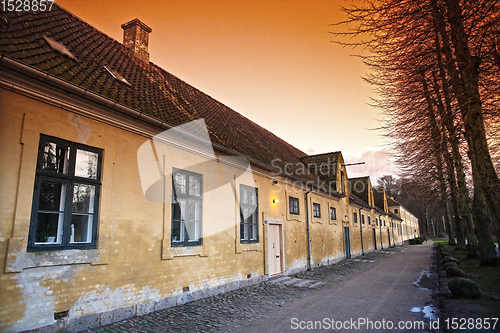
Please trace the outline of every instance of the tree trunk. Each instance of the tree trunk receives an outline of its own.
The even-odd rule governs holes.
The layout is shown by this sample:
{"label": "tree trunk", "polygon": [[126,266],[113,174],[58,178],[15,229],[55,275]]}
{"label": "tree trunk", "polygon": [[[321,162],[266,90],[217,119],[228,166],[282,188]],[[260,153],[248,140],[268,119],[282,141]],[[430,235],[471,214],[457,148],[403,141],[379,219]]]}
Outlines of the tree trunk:
{"label": "tree trunk", "polygon": [[[446,59],[446,66],[455,95],[459,103],[460,110],[465,127],[465,134],[469,147],[469,157],[471,158],[474,183],[474,190],[473,211],[480,250],[480,259],[483,264],[490,264],[497,260],[490,229],[490,221],[487,205],[495,201],[500,205],[500,192],[497,197],[493,196],[491,200],[487,200],[488,194],[500,191],[498,184],[498,177],[494,171],[487,144],[478,86],[478,73],[469,51],[459,3],[455,0],[445,0],[447,11],[447,16],[450,27],[451,40],[453,44],[454,53],[457,59],[458,70],[453,59],[451,46],[447,45],[448,37],[445,24],[438,12],[437,5],[434,7],[433,14],[437,13],[436,18],[437,24],[443,43],[443,49]],[[496,190],[491,187],[496,182]],[[493,169],[494,176],[490,173]]]}
{"label": "tree trunk", "polygon": [[[479,254],[477,238],[475,232],[473,216],[471,205],[471,200],[469,196],[464,169],[462,157],[459,146],[460,145],[456,126],[455,125],[451,99],[452,99],[445,68],[443,63],[440,36],[435,19],[435,32],[434,36],[435,40],[435,52],[437,63],[437,67],[439,75],[444,103],[440,111],[442,120],[446,128],[448,140],[451,146],[452,156],[453,162],[455,169],[458,188],[458,204],[461,216],[465,224],[465,232],[467,239],[467,243],[468,257],[473,258],[477,258]],[[446,42],[443,42],[444,46],[448,46]],[[438,93],[440,89],[435,89]],[[437,10],[436,6],[433,10]],[[434,16],[438,15],[434,12]]]}
{"label": "tree trunk", "polygon": [[[433,151],[435,159],[435,164],[437,171],[439,180],[442,202],[444,206],[446,223],[448,229],[449,243],[451,245],[456,245],[454,228],[451,221],[449,210],[446,185],[443,170],[443,162],[442,153],[443,149],[441,144],[441,140],[438,127],[437,126],[432,100],[425,77],[425,73],[421,73],[420,79],[427,104],[427,110],[429,125],[429,132],[432,139]],[[463,237],[463,232],[461,236]]]}

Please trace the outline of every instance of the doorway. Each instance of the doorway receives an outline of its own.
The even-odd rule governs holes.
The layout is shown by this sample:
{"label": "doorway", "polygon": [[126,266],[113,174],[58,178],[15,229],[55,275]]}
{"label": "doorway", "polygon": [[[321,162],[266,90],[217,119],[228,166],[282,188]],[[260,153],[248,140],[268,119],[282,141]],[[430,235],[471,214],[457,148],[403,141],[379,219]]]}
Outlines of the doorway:
{"label": "doorway", "polygon": [[269,275],[279,274],[283,272],[283,267],[282,232],[282,224],[268,224],[268,245],[269,267]]}
{"label": "doorway", "polygon": [[349,227],[344,227],[344,231],[345,247],[345,254],[346,258],[351,258],[350,240],[350,236]]}
{"label": "doorway", "polygon": [[373,235],[374,245],[374,249],[377,250],[377,246],[376,235],[376,230],[377,229],[373,228]]}

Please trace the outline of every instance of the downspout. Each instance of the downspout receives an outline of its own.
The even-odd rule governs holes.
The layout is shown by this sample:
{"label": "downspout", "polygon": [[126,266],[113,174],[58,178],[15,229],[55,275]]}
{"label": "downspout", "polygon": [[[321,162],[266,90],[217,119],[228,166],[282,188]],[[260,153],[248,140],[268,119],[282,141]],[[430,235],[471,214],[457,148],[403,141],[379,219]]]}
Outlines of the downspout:
{"label": "downspout", "polygon": [[311,254],[310,235],[310,227],[309,210],[308,195],[312,190],[313,189],[309,190],[308,190],[305,195],[306,209],[306,216],[307,234],[308,254],[308,271],[312,271],[311,258]]}
{"label": "downspout", "polygon": [[361,243],[362,251],[362,255],[365,255],[364,251],[363,234],[362,230],[363,226],[362,221],[362,208],[360,208],[359,211],[359,221],[361,237]]}
{"label": "downspout", "polygon": [[382,228],[381,230],[382,222],[380,214],[379,216],[379,230],[381,242],[381,249],[383,249],[383,241]]}

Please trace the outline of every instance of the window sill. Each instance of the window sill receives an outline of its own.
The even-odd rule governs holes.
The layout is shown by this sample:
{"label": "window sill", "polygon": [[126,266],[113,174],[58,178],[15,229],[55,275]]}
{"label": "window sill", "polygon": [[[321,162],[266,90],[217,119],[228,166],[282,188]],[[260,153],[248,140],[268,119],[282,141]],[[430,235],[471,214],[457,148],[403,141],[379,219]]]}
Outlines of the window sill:
{"label": "window sill", "polygon": [[9,239],[5,272],[20,272],[25,269],[31,268],[53,266],[80,264],[90,264],[95,265],[108,264],[109,260],[108,252],[102,245],[95,249],[82,250],[78,249],[67,250],[27,252],[27,237],[16,237]]}
{"label": "window sill", "polygon": [[163,242],[162,260],[171,260],[177,257],[187,257],[191,256],[208,257],[208,253],[204,249],[203,244],[199,245],[191,246],[171,246],[171,239],[164,239]]}

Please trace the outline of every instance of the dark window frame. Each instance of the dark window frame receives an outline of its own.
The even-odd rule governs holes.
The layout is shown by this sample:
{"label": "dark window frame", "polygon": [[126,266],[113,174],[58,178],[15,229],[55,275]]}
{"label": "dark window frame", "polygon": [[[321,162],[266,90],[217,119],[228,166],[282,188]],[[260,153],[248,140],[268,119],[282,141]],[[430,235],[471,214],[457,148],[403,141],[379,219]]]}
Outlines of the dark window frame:
{"label": "dark window frame", "polygon": [[[177,168],[173,168],[172,177],[172,210],[171,215],[171,246],[174,247],[201,246],[203,238],[203,175],[193,172]],[[187,217],[190,213],[187,208],[184,214],[185,218],[183,220],[180,204],[178,203],[178,199],[182,199],[189,204],[189,201],[200,203],[199,239],[195,240],[189,240],[189,234],[186,227],[186,222],[191,223],[196,223],[196,217],[194,220]],[[175,183],[175,178],[176,174],[181,174],[186,176],[186,193],[177,193]],[[191,195],[189,192],[189,177],[194,177],[199,179],[200,189],[199,188],[200,195]],[[174,228],[176,223],[179,223],[179,236],[180,240],[174,240]],[[183,231],[181,230],[182,226],[185,227]]]}
{"label": "dark window frame", "polygon": [[[244,244],[259,243],[259,225],[258,202],[258,188],[245,185],[241,184],[240,187],[240,243]],[[255,204],[243,202],[243,191],[255,191]],[[244,213],[243,213],[245,209],[249,209],[254,212],[248,217],[244,219]],[[252,236],[255,235],[255,238]]]}
{"label": "dark window frame", "polygon": [[[32,252],[66,250],[76,249],[80,250],[97,249],[97,240],[99,220],[99,214],[102,168],[103,149],[97,148],[47,135],[40,134],[33,195],[27,251]],[[59,214],[54,242],[60,237],[59,243],[39,242],[36,238],[42,236],[37,233],[38,224],[41,222],[39,214]],[[75,175],[77,155],[78,150],[97,154],[95,179]],[[53,184],[60,183],[59,206],[59,210],[40,208],[43,184]],[[92,216],[92,227],[87,229],[91,234],[86,236],[91,240],[87,242],[71,242],[75,224],[71,222],[75,216]],[[73,211],[76,203],[84,206],[84,202],[74,203],[74,190],[76,184],[90,187],[94,187],[93,200],[89,200],[88,205],[92,208],[92,212],[85,212]],[[58,152],[66,148],[65,157],[56,155],[56,170],[63,163],[66,171],[61,172],[44,169],[46,144],[54,144]],[[47,239],[51,237],[49,230],[52,222],[48,222],[45,233]],[[57,158],[62,157],[62,161]]]}
{"label": "dark window frame", "polygon": [[370,216],[366,217],[368,218],[367,223],[369,225],[371,225],[371,217]]}
{"label": "dark window frame", "polygon": [[354,223],[358,223],[357,218],[357,214],[355,211],[353,214],[353,221]]}
{"label": "dark window frame", "polygon": [[359,214],[361,215],[361,224],[365,224],[365,219],[363,214]]}
{"label": "dark window frame", "polygon": [[334,207],[330,207],[330,219],[332,220],[336,220],[336,208]]}
{"label": "dark window frame", "polygon": [[[289,200],[289,213],[293,215],[300,215],[299,200],[298,198],[292,197],[290,195]],[[296,207],[296,211],[295,209]]]}
{"label": "dark window frame", "polygon": [[318,203],[313,203],[313,217],[316,218],[321,218],[321,211],[320,204]]}

